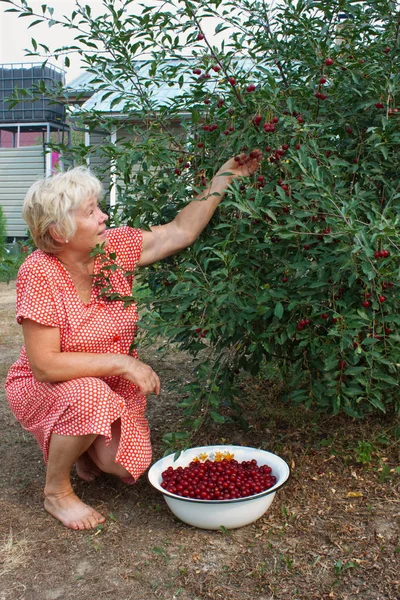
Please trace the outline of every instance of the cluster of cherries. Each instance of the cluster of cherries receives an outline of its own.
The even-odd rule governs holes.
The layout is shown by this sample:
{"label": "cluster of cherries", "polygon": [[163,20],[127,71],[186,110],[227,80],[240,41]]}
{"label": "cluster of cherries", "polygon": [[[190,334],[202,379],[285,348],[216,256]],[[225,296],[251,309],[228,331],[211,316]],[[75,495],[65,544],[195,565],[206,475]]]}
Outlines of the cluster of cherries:
{"label": "cluster of cherries", "polygon": [[264,465],[258,466],[256,460],[238,462],[236,459],[217,461],[206,460],[204,463],[194,459],[187,467],[169,467],[162,474],[162,480],[161,487],[171,493],[183,497],[206,500],[226,500],[244,498],[264,491],[275,485],[276,477],[271,474],[271,467]]}
{"label": "cluster of cherries", "polygon": [[389,257],[390,256],[390,252],[386,249],[382,249],[382,250],[375,251],[374,255],[376,259],[385,258]]}

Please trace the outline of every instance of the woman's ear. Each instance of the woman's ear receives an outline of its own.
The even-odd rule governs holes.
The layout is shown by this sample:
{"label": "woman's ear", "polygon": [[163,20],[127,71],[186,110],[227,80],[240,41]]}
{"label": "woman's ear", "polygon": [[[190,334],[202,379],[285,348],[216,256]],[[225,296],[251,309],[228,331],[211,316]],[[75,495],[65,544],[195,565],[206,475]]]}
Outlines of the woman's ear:
{"label": "woman's ear", "polygon": [[56,225],[53,224],[49,226],[49,232],[51,236],[57,243],[61,244],[65,244],[67,241],[64,237],[60,235],[57,229]]}

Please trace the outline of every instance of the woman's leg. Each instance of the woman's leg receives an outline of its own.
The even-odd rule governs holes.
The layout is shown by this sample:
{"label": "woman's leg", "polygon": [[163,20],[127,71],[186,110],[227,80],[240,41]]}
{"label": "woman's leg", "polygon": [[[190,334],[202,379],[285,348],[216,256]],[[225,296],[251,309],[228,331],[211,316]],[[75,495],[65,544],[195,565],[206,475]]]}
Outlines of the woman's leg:
{"label": "woman's leg", "polygon": [[82,480],[89,482],[94,480],[97,476],[101,474],[101,470],[97,466],[90,457],[86,450],[77,460],[75,465],[77,474]]}
{"label": "woman's leg", "polygon": [[44,493],[45,497],[44,507],[48,512],[66,526],[72,529],[89,529],[94,528],[106,520],[102,515],[80,500],[73,491],[70,480],[70,475],[72,467],[78,459],[93,443],[98,436],[94,434],[79,436],[66,436],[53,433],[50,440],[45,489]]}
{"label": "woman's leg", "polygon": [[122,478],[129,478],[130,476],[129,472],[121,465],[115,462],[115,458],[117,453],[121,434],[121,420],[118,419],[111,424],[112,438],[108,446],[106,445],[104,436],[99,435],[90,446],[87,451],[87,453],[97,467],[102,471],[109,474],[115,475]]}

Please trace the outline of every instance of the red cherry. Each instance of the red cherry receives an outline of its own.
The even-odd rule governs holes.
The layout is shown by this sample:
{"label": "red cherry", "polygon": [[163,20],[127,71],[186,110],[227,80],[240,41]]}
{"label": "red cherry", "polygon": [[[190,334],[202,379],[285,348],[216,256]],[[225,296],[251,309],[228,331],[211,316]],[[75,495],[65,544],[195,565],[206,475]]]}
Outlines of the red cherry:
{"label": "red cherry", "polygon": [[288,278],[284,276],[285,277],[282,277],[281,281],[283,282],[281,283],[286,283],[288,280]]}
{"label": "red cherry", "polygon": [[299,123],[303,123],[303,118],[301,116],[297,116],[297,120]]}
{"label": "red cherry", "polygon": [[329,318],[329,315],[327,313],[323,313],[321,316],[321,318],[325,320]]}
{"label": "red cherry", "polygon": [[200,41],[204,39],[204,36],[200,31],[197,36],[197,40]]}
{"label": "red cherry", "polygon": [[339,368],[342,370],[346,367],[346,361],[342,360],[341,359],[338,363]]}
{"label": "red cherry", "polygon": [[299,144],[298,142],[295,147],[297,150],[300,150],[301,146],[300,142]]}
{"label": "red cherry", "polygon": [[325,77],[321,77],[319,81],[320,84],[325,84],[327,80],[326,79]]}
{"label": "red cherry", "polygon": [[246,90],[249,94],[250,93],[256,90],[256,86],[253,84],[249,84],[251,85],[247,86]]}
{"label": "red cherry", "polygon": [[371,302],[367,301],[369,300],[365,300],[362,302],[362,306],[365,308],[367,308],[371,306]]}
{"label": "red cherry", "polygon": [[262,116],[258,114],[259,115],[257,115],[253,118],[253,122],[256,126],[260,125],[260,124],[262,120]]}
{"label": "red cherry", "polygon": [[229,76],[228,81],[232,86],[235,86],[237,83],[236,79],[234,77],[230,77]]}
{"label": "red cherry", "polygon": [[303,246],[304,250],[309,250],[310,249],[310,245],[308,244],[306,244]]}
{"label": "red cherry", "polygon": [[332,58],[328,57],[325,61],[325,63],[327,66],[331,66],[333,63],[334,62]]}
{"label": "red cherry", "polygon": [[379,109],[380,109],[384,108],[384,104],[381,102],[379,102],[375,104],[375,107]]}
{"label": "red cherry", "polygon": [[218,73],[221,69],[222,68],[218,65],[213,65],[211,68],[216,72]]}
{"label": "red cherry", "polygon": [[390,53],[391,49],[389,46],[386,46],[383,51],[387,54]]}
{"label": "red cherry", "polygon": [[219,97],[217,105],[219,109],[220,108],[222,107],[224,103],[224,99],[220,98]]}
{"label": "red cherry", "polygon": [[202,71],[200,70],[202,69],[196,68],[192,70],[193,74],[200,75]]}
{"label": "red cherry", "polygon": [[386,301],[386,297],[382,295],[380,295],[378,296],[378,300],[380,303],[384,303]]}
{"label": "red cherry", "polygon": [[199,142],[197,145],[198,148],[201,148],[205,145],[201,142]]}
{"label": "red cherry", "polygon": [[179,168],[175,168],[175,171],[174,171],[176,175],[181,175],[181,170]]}

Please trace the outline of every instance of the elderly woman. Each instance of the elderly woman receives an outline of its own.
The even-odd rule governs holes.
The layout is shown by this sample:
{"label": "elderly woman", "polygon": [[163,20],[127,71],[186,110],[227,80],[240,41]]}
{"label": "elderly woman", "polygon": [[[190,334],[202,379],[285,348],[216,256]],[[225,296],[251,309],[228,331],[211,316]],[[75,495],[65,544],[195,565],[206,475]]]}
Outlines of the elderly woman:
{"label": "elderly woman", "polygon": [[104,516],[80,500],[72,489],[70,475],[74,464],[80,477],[89,481],[102,472],[117,476],[127,483],[133,483],[149,466],[151,459],[150,435],[145,413],[147,393],[160,394],[160,381],[153,369],[139,360],[135,350],[130,349],[136,332],[138,316],[135,304],[125,308],[123,301],[106,301],[99,294],[93,280],[101,271],[101,260],[92,256],[91,250],[99,244],[116,257],[115,262],[122,267],[111,274],[112,291],[125,296],[131,293],[132,279],[123,273],[153,263],[191,245],[206,226],[232,180],[256,172],[262,154],[256,150],[248,156],[243,155],[224,164],[204,192],[187,205],[170,223],[144,231],[127,227],[106,230],[107,215],[97,205],[103,193],[99,180],[86,168],[79,167],[37,182],[29,190],[24,201],[23,214],[38,249],[27,258],[20,269],[17,282],[17,320],[23,327],[24,343],[19,360],[10,369],[6,383],[7,399],[13,412],[24,428],[34,434],[42,450],[47,467],[44,495],[44,508],[68,528],[83,530],[96,527],[105,520]]}

